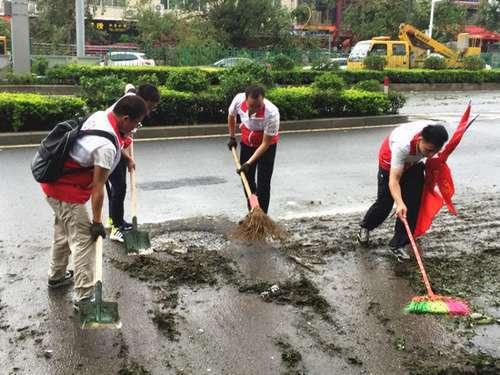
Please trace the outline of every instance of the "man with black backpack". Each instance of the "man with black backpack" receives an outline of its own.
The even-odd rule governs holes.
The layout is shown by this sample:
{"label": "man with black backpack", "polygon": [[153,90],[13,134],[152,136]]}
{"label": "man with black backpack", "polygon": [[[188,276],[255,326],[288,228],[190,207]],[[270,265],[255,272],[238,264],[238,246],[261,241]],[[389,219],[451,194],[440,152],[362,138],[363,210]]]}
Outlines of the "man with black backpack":
{"label": "man with black backpack", "polygon": [[[109,175],[118,164],[121,157],[121,150],[128,135],[137,127],[147,113],[146,104],[142,98],[134,95],[121,97],[111,112],[102,111],[92,114],[77,131],[77,136],[64,139],[62,136],[58,145],[56,130],[60,123],[43,142],[32,164],[32,170],[35,177],[39,182],[55,215],[54,238],[51,254],[48,285],[51,289],[72,283],[73,279],[73,271],[67,270],[69,256],[72,252],[74,264],[74,306],[77,310],[81,303],[87,303],[91,301],[94,288],[95,242],[100,235],[105,239],[106,234],[101,219],[104,196],[104,186]],[[61,152],[67,152],[60,167],[55,167],[50,163],[61,158]],[[84,205],[91,199],[92,219],[91,221]],[[68,150],[62,151],[62,145],[69,144]]]}

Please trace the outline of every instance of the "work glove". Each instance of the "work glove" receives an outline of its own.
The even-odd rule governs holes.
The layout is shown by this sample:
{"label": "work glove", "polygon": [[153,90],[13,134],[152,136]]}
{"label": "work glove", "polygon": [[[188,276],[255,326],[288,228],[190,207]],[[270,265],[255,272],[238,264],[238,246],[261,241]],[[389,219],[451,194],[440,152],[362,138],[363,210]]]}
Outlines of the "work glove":
{"label": "work glove", "polygon": [[244,163],[240,168],[236,170],[236,171],[238,175],[242,172],[244,172],[246,176],[247,175],[249,170],[251,166],[250,164],[246,163]]}
{"label": "work glove", "polygon": [[235,137],[230,137],[228,142],[227,145],[230,151],[234,147],[236,150],[237,146],[237,142]]}
{"label": "work glove", "polygon": [[99,236],[102,236],[103,240],[106,236],[106,232],[104,227],[102,223],[92,223],[90,228],[90,232],[92,240],[95,241],[96,241]]}

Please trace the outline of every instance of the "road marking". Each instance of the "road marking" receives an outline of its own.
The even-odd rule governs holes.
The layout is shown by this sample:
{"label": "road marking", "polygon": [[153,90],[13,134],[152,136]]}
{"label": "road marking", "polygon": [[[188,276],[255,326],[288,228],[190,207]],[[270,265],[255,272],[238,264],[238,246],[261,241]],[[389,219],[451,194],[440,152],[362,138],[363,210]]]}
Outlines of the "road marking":
{"label": "road marking", "polygon": [[[350,127],[330,128],[310,129],[294,130],[286,130],[280,131],[280,134],[297,133],[329,132],[332,131],[342,131],[363,129],[384,128],[396,127],[402,124],[379,125]],[[228,137],[228,134],[210,135],[186,136],[168,137],[146,138],[136,139],[135,142],[146,142],[163,141],[174,140],[197,139],[202,139],[219,138]],[[10,145],[0,146],[0,150],[5,149],[16,149],[31,148],[38,147],[40,144],[25,144],[23,145]]]}

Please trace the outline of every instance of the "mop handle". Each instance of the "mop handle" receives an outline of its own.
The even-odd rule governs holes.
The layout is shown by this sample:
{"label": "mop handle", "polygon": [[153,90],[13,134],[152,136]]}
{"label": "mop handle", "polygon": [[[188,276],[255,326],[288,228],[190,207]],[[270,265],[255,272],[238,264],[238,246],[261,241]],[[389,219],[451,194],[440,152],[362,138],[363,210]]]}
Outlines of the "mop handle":
{"label": "mop handle", "polygon": [[410,229],[406,218],[402,216],[399,216],[399,219],[403,222],[409,239],[417,261],[425,285],[428,293],[429,297],[433,298],[435,295],[432,289],[426,272],[421,258],[416,244]]}
{"label": "mop handle", "polygon": [[95,247],[96,266],[95,273],[95,283],[102,281],[102,255],[103,243],[103,239],[100,235],[96,240]]}
{"label": "mop handle", "polygon": [[[244,188],[248,197],[250,197],[252,194],[248,181],[244,173],[245,172],[240,172],[240,176],[244,186]],[[240,169],[241,167],[239,159],[237,155],[236,150],[234,147],[231,147],[232,154],[236,165],[237,169]]]}
{"label": "mop handle", "polygon": [[[135,172],[135,168],[134,168],[130,170],[130,175],[131,197],[131,216],[136,218],[137,214],[136,212],[137,210],[136,206],[137,206],[136,200],[137,202],[136,193],[136,183]],[[134,160],[133,142],[132,142],[129,147],[130,147],[130,157]]]}

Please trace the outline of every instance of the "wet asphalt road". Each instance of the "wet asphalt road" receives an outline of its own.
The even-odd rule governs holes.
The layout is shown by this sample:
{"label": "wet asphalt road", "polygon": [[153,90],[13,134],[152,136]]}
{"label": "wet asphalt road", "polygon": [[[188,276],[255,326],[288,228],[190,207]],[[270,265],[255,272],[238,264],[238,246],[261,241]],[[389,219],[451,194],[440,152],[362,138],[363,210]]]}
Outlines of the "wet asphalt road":
{"label": "wet asphalt road", "polygon": [[[51,212],[30,174],[29,165],[34,149],[0,149],[0,175],[4,177],[0,187],[0,250],[4,260],[0,265],[0,295],[18,328],[33,318],[42,305],[50,318],[43,318],[51,329],[52,349],[67,357],[67,367],[51,367],[51,373],[69,373],[64,368],[72,368],[75,373],[112,373],[115,368],[104,360],[99,364],[99,358],[119,357],[120,347],[110,345],[107,338],[117,339],[116,332],[97,336],[85,332],[83,340],[78,329],[68,318],[71,314],[70,305],[61,310],[60,303],[46,292],[45,282],[48,253],[52,235]],[[284,134],[278,148],[272,186],[270,214],[277,218],[286,218],[358,211],[363,211],[375,196],[376,188],[377,151],[381,141],[392,128],[386,127],[294,134]],[[243,193],[230,154],[225,146],[225,138],[138,142],[136,149],[139,209],[139,222],[156,222],[200,216],[223,215],[235,221],[245,213]],[[423,121],[427,117],[446,121],[454,128],[470,97],[473,101],[473,114],[480,112],[481,116],[469,131],[449,161],[454,176],[456,193],[497,192],[500,185],[500,154],[497,149],[500,142],[500,92],[491,92],[410,94],[409,102],[402,112],[414,115],[412,121]],[[127,336],[136,338],[137,346],[128,348],[132,354],[147,358],[145,354],[160,344],[155,332],[150,332],[140,321],[148,319],[141,307],[147,288],[122,276],[108,273],[108,286],[111,291],[122,283],[128,283],[130,307],[124,314],[137,322],[137,326],[130,327]],[[9,344],[5,338],[0,338],[0,365],[9,373],[14,366],[37,373],[47,373],[44,366],[37,370],[39,363],[47,363],[35,353],[20,353],[7,351]],[[192,313],[203,322],[203,310]],[[220,314],[224,306],[215,308],[210,314]],[[277,314],[272,310],[258,314]]]}

